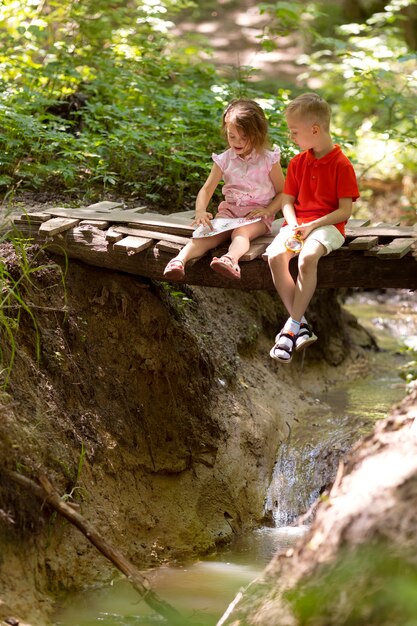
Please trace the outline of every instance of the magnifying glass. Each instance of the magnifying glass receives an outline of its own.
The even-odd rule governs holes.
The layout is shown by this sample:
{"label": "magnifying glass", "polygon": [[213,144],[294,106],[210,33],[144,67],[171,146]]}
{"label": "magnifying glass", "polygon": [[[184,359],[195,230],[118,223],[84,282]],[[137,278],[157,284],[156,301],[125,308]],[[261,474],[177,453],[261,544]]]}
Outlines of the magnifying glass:
{"label": "magnifying glass", "polygon": [[298,254],[301,250],[303,247],[304,242],[299,233],[291,236],[285,241],[285,245],[286,249],[294,253],[294,254]]}

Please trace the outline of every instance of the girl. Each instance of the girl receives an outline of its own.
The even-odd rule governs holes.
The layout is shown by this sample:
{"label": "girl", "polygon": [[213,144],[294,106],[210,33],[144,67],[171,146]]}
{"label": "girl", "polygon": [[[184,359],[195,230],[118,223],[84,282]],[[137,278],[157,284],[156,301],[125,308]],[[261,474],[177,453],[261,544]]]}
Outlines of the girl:
{"label": "girl", "polygon": [[[240,275],[239,259],[248,251],[251,240],[270,232],[272,222],[281,205],[281,194],[284,184],[284,178],[280,165],[280,149],[275,147],[274,151],[267,150],[268,140],[268,128],[264,112],[257,103],[249,99],[238,99],[232,101],[224,112],[222,120],[222,131],[230,148],[220,155],[212,154],[214,163],[207,179],[196,198],[196,212],[193,225],[207,227],[212,230],[211,222],[213,215],[207,211],[207,207],[219,182],[223,179],[224,183],[222,190],[225,200],[220,203],[216,218],[260,218],[259,221],[238,227],[231,234],[231,242],[227,253],[219,258],[214,257],[210,265],[213,270],[224,276],[239,279]],[[191,239],[174,259],[168,263],[164,271],[164,277],[174,281],[184,279],[186,263],[192,259],[201,256],[230,238],[230,231],[201,238]]]}

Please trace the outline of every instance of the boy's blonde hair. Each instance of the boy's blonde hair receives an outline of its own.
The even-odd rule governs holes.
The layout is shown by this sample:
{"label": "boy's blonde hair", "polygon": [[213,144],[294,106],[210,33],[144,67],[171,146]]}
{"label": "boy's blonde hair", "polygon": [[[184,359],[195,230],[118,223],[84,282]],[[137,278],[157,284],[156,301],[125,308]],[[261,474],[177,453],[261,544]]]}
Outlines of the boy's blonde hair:
{"label": "boy's blonde hair", "polygon": [[247,137],[253,149],[259,151],[265,148],[269,145],[268,136],[268,124],[263,109],[254,101],[250,99],[242,98],[231,101],[223,114],[222,123],[222,133],[227,138],[227,125],[234,124]]}
{"label": "boy's blonde hair", "polygon": [[331,107],[325,100],[315,93],[306,93],[297,97],[288,104],[285,110],[285,115],[294,115],[304,119],[306,118],[313,123],[317,123],[328,131],[330,127],[331,111]]}

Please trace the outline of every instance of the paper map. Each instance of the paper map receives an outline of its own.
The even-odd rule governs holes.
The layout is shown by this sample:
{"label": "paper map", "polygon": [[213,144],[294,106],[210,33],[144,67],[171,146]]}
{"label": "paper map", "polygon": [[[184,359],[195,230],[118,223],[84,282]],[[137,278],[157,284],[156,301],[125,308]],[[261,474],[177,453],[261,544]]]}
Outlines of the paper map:
{"label": "paper map", "polygon": [[248,219],[244,218],[214,218],[211,222],[212,230],[207,226],[201,225],[196,228],[192,236],[194,238],[203,238],[213,236],[226,231],[233,230],[242,226],[257,222],[261,220],[261,217]]}

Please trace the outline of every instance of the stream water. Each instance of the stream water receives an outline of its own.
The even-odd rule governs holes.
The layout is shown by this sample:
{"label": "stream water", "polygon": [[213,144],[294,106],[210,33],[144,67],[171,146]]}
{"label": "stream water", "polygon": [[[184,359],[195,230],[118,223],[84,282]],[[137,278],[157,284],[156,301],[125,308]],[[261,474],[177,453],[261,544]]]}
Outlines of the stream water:
{"label": "stream water", "polygon": [[[319,395],[309,417],[311,428],[307,429],[301,422],[294,427],[287,440],[281,447],[270,488],[267,494],[265,507],[276,527],[261,528],[246,536],[240,538],[214,557],[182,567],[162,567],[145,573],[153,589],[165,600],[200,626],[214,626],[238,591],[259,576],[276,551],[286,550],[307,530],[306,526],[289,526],[295,519],[309,509],[326,483],[326,471],[329,482],[335,473],[340,456],[362,435],[370,431],[374,421],[386,416],[391,406],[405,396],[405,385],[399,375],[399,368],[410,359],[400,347],[407,346],[417,349],[417,318],[416,295],[411,297],[405,292],[399,292],[390,297],[373,294],[356,295],[346,302],[346,306],[377,338],[381,351],[369,356],[372,360],[371,374],[355,382],[333,388]],[[139,597],[127,581],[119,579],[112,586],[92,588],[65,600],[56,617],[56,626],[149,626],[166,623],[162,618],[154,614]]]}

